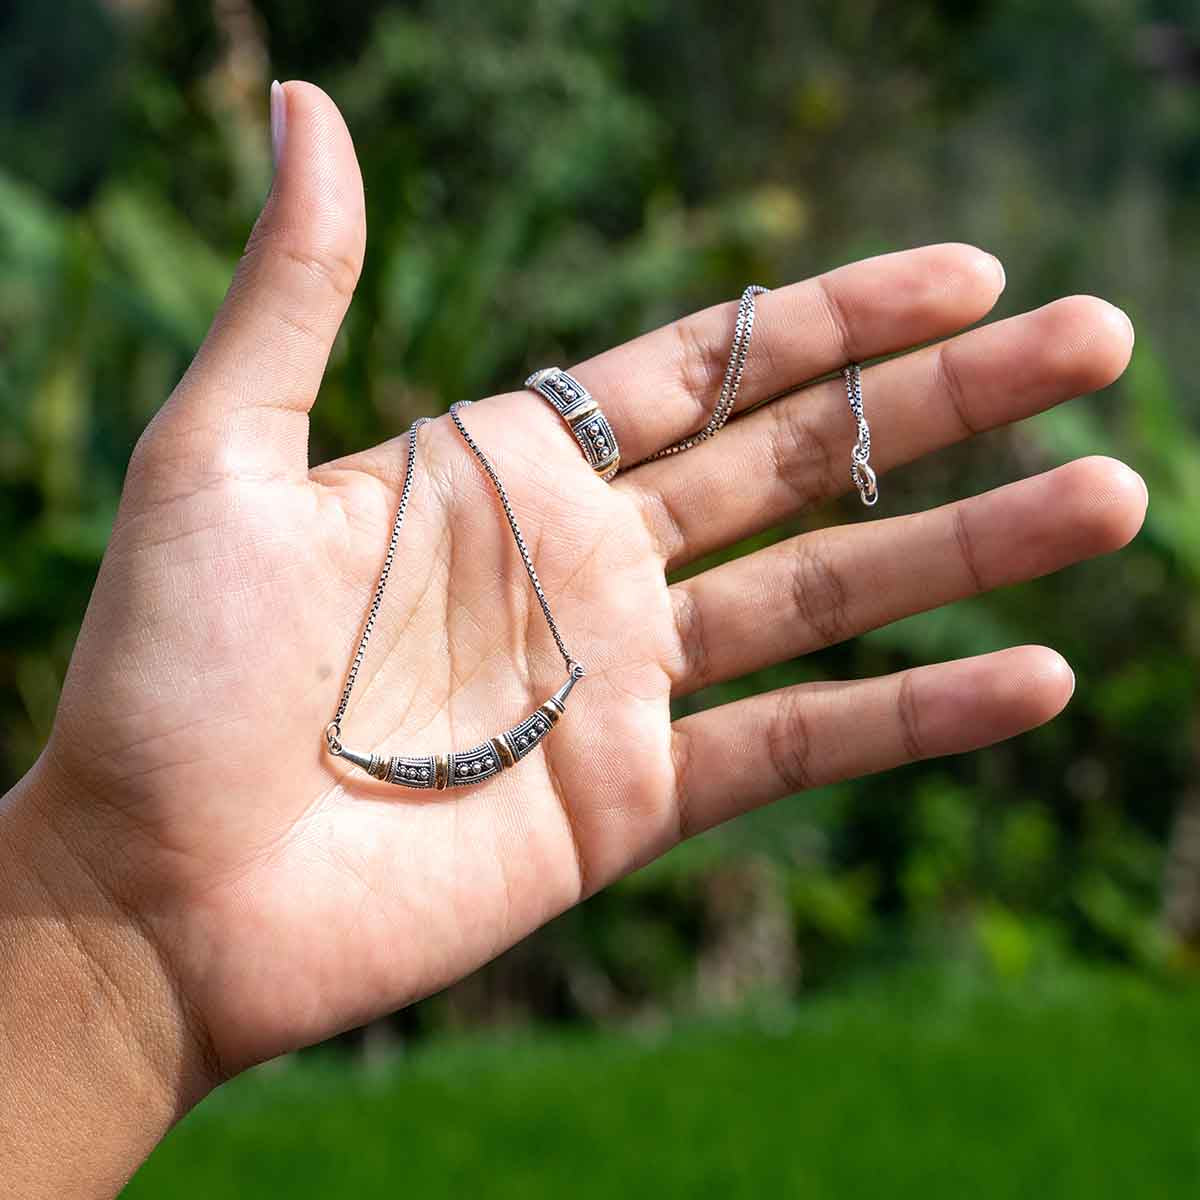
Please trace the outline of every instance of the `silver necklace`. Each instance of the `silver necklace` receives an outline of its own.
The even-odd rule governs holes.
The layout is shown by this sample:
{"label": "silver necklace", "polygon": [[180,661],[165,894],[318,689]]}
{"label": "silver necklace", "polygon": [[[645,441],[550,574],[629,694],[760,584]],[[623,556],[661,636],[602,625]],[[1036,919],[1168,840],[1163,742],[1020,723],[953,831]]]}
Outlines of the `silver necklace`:
{"label": "silver necklace", "polygon": [[543,615],[567,669],[567,680],[554,694],[517,725],[465,751],[439,754],[383,756],[375,753],[363,754],[347,749],[341,742],[343,719],[381,607],[412,488],[417,457],[418,431],[431,418],[419,418],[410,429],[405,479],[385,559],[366,620],[334,718],[324,730],[329,752],[358,766],[377,779],[407,788],[440,790],[480,783],[511,767],[535,749],[563,715],[568,694],[585,672],[581,664],[570,655],[555,621],[505,489],[495,469],[462,422],[459,412],[470,404],[467,400],[452,405],[449,416],[482,466],[497,493]]}
{"label": "silver necklace", "polygon": [[756,312],[755,297],[768,293],[769,289],[760,285],[750,285],[744,289],[738,304],[733,339],[726,369],[717,401],[706,425],[695,434],[651,454],[642,462],[651,462],[690,450],[712,437],[724,427],[733,411],[741,384],[750,346]]}

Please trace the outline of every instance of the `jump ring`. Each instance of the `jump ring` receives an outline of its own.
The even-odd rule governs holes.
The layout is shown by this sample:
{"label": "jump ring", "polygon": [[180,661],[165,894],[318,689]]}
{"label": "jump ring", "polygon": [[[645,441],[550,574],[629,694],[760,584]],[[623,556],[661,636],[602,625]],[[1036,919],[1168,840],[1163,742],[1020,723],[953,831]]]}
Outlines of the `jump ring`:
{"label": "jump ring", "polygon": [[556,366],[535,371],[525,382],[525,386],[535,391],[545,399],[566,422],[593,471],[607,482],[617,474],[620,464],[619,448],[615,434],[599,406],[585,387],[569,373]]}
{"label": "jump ring", "polygon": [[878,502],[879,496],[876,474],[871,466],[860,458],[856,453],[852,453],[851,460],[851,477],[859,491],[861,502],[868,507],[874,506]]}

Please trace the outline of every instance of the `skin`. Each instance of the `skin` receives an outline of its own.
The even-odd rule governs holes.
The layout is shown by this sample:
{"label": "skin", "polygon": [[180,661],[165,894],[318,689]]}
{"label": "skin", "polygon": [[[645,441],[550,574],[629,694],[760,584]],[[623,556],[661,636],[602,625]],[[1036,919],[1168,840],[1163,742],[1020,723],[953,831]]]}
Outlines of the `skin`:
{"label": "skin", "polygon": [[[426,795],[389,788],[325,753],[321,732],[335,708],[404,478],[404,438],[310,470],[306,417],[361,266],[365,237],[361,183],[349,136],[333,104],[314,87],[292,82],[282,92],[277,179],[226,301],[193,365],[139,442],[45,753],[0,809],[0,1173],[21,1197],[112,1197],[173,1121],[224,1079],[254,1063],[387,1013],[458,979],[579,900],[701,830],[794,792],[919,759],[980,748],[1050,720],[1070,699],[1074,676],[1054,651],[1031,645],[884,678],[794,687],[670,722],[670,699],[980,591],[1025,580],[1122,546],[1139,530],[1147,498],[1141,478],[1117,461],[1094,457],[943,508],[807,534],[669,586],[665,572],[847,490],[851,424],[839,379],[798,389],[843,364],[925,346],[865,369],[863,385],[885,497],[888,468],[1113,382],[1125,367],[1134,341],[1128,318],[1104,301],[1080,296],[961,334],[991,309],[1004,284],[999,262],[972,246],[940,245],[860,262],[761,297],[741,407],[774,397],[686,456],[629,469],[611,487],[591,475],[563,423],[526,392],[492,397],[463,415],[504,478],[568,646],[589,671],[544,749],[484,788]],[[347,746],[423,753],[470,745],[514,723],[564,678],[489,484],[444,417],[421,429],[417,477],[393,577],[343,730]],[[572,368],[602,402],[630,463],[704,424],[723,372],[734,306],[724,303]]]}

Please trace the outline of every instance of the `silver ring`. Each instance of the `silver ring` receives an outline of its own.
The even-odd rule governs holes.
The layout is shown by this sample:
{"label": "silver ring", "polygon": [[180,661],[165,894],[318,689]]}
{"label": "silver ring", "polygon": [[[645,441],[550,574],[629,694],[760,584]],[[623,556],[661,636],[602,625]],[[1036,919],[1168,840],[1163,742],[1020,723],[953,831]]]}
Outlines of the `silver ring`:
{"label": "silver ring", "polygon": [[594,399],[584,386],[567,372],[555,366],[534,372],[525,382],[525,386],[535,391],[545,399],[566,422],[593,471],[607,482],[616,475],[620,465],[620,453],[615,433]]}

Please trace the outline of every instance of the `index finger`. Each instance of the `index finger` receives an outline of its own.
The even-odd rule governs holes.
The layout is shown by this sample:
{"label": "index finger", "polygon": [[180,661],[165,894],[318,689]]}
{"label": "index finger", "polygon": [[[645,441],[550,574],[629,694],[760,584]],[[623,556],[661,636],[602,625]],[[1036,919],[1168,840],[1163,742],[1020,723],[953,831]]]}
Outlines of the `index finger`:
{"label": "index finger", "polygon": [[[950,334],[982,318],[991,310],[1004,287],[1004,271],[996,257],[970,245],[949,243],[873,257],[758,296],[752,339],[735,412],[854,362],[886,355]],[[600,404],[619,439],[623,461],[630,465],[704,426],[717,400],[732,340],[737,303],[734,299],[682,318],[570,368]]]}

